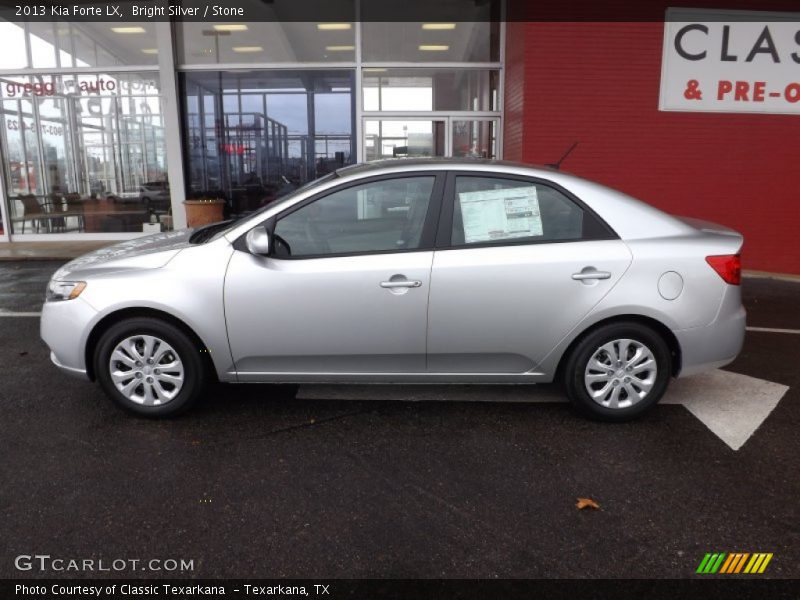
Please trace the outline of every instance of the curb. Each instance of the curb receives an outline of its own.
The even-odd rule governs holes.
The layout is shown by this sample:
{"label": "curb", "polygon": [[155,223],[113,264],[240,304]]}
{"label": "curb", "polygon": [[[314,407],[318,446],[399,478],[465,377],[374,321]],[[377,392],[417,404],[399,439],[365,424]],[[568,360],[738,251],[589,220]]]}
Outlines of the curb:
{"label": "curb", "polygon": [[755,279],[768,279],[796,283],[800,283],[800,275],[779,273],[774,273],[763,271],[747,270],[743,270],[742,274],[744,278]]}

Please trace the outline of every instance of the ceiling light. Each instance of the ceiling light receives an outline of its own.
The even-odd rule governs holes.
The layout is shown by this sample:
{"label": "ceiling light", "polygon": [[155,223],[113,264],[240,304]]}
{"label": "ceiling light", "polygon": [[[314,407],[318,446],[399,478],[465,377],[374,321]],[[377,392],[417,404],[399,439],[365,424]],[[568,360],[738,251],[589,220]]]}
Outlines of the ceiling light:
{"label": "ceiling light", "polygon": [[368,68],[364,67],[366,68],[362,68],[362,72],[385,72],[388,70],[385,68]]}
{"label": "ceiling light", "polygon": [[456,23],[422,23],[422,30],[454,30],[456,27]]}
{"label": "ceiling light", "polygon": [[326,46],[326,50],[329,51],[333,52],[342,51],[352,51],[354,50],[354,46],[350,45],[334,45],[330,46]]}
{"label": "ceiling light", "polygon": [[135,26],[129,27],[111,27],[112,32],[122,34],[131,34],[146,33],[146,31],[143,27]]}
{"label": "ceiling light", "polygon": [[254,53],[263,51],[263,46],[239,46],[232,48],[233,52],[240,53]]}
{"label": "ceiling light", "polygon": [[449,45],[440,45],[428,44],[419,45],[419,51],[449,51]]}
{"label": "ceiling light", "polygon": [[229,32],[236,31],[244,31],[248,30],[248,26],[244,24],[217,24],[212,27],[217,31],[225,31]]}
{"label": "ceiling light", "polygon": [[325,31],[342,30],[350,30],[352,27],[350,23],[317,23],[317,29]]}
{"label": "ceiling light", "polygon": [[154,55],[158,53],[158,49],[154,48],[145,48],[141,50],[142,53],[150,55]]}

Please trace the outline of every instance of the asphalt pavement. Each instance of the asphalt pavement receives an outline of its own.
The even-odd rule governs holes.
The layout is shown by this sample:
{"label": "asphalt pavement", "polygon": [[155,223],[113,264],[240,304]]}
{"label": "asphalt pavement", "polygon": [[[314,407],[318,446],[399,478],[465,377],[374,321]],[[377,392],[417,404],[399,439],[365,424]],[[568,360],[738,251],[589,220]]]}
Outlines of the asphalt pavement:
{"label": "asphalt pavement", "polygon": [[[46,554],[69,559],[192,559],[193,569],[168,573],[175,577],[467,578],[595,577],[692,578],[706,552],[774,553],[763,578],[800,578],[800,368],[800,335],[749,330],[741,356],[725,370],[790,386],[775,408],[741,448],[735,452],[682,405],[662,404],[636,422],[618,425],[591,422],[575,416],[563,402],[492,402],[521,392],[508,386],[438,386],[430,394],[445,401],[397,401],[405,392],[386,388],[302,386],[298,400],[270,398],[270,386],[214,386],[197,409],[178,419],[157,422],[133,418],[113,407],[96,385],[68,378],[51,366],[44,344],[39,340],[37,317],[0,317],[0,578],[58,576],[57,572],[19,571],[13,563],[18,555]],[[800,330],[800,283],[748,278],[744,284],[749,326]],[[0,263],[0,312],[38,312],[46,280],[59,263]],[[555,386],[530,387],[531,399],[553,397]],[[575,508],[578,497],[595,499],[600,510]],[[127,577],[143,575],[132,568],[112,575]],[[103,577],[104,573],[78,572],[68,576]]]}

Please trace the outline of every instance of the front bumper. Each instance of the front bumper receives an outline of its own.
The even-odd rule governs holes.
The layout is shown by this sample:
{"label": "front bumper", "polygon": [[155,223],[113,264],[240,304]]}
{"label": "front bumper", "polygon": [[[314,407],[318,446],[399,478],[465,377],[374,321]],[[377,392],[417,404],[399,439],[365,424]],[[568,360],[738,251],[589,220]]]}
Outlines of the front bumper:
{"label": "front bumper", "polygon": [[50,355],[51,362],[57,367],[63,371],[64,373],[79,379],[88,380],[89,378],[87,372],[85,368],[83,369],[71,367],[65,365],[60,362],[54,351],[51,350]]}
{"label": "front bumper", "polygon": [[97,315],[97,311],[80,297],[73,300],[54,302],[47,302],[43,304],[40,328],[40,335],[51,351],[51,361],[64,372],[72,376],[88,379],[85,355],[86,344],[91,327]]}

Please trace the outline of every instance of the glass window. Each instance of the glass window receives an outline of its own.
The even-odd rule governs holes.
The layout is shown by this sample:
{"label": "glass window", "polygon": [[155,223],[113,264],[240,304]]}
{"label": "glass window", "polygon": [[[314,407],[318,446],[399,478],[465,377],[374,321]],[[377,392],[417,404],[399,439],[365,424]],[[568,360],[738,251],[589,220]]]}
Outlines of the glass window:
{"label": "glass window", "polygon": [[435,176],[418,176],[376,181],[334,192],[283,217],[277,224],[275,230],[276,255],[296,257],[363,252],[381,252],[419,248],[422,230],[435,180]]}
{"label": "glass window", "polygon": [[354,76],[352,70],[312,71],[282,70],[278,71],[202,72],[182,73],[180,77],[185,97],[186,159],[188,163],[188,194],[195,198],[211,197],[226,199],[228,216],[237,216],[260,208],[307,182],[355,161],[353,129]]}
{"label": "glass window", "polygon": [[497,96],[499,77],[498,71],[492,70],[458,69],[397,69],[364,67],[363,72],[363,106],[365,111],[498,111]]}
{"label": "glass window", "polygon": [[[250,19],[245,23],[217,22],[180,22],[176,25],[178,60],[179,64],[258,63],[351,62],[355,60],[355,32],[352,1],[333,0],[330,4],[343,6],[336,22],[292,22],[285,19],[275,19],[264,22]],[[263,9],[278,12],[287,9],[288,0],[275,0],[275,3],[263,4]]]}
{"label": "glass window", "polygon": [[[499,22],[477,19],[473,22],[466,21],[449,23],[437,22],[428,23],[420,22],[391,22],[367,21],[371,3],[362,3],[362,10],[365,16],[365,20],[362,25],[362,59],[367,62],[499,62]],[[491,3],[476,3],[470,4],[475,15],[490,15]],[[376,10],[386,10],[382,7]],[[470,10],[468,4],[465,9]]]}
{"label": "glass window", "polygon": [[25,43],[26,38],[24,29],[22,24],[14,23],[0,19],[0,37],[3,41],[4,46],[8,48],[13,48],[17,51],[7,52],[0,52],[0,69],[12,69],[29,67],[27,57]]}
{"label": "glass window", "polygon": [[[0,37],[5,45],[15,51],[0,53],[0,70],[25,67],[42,68],[130,65],[152,65],[158,62],[158,53],[153,22],[71,22],[34,22],[25,23],[0,20]],[[28,52],[31,58],[29,65]]]}
{"label": "glass window", "polygon": [[497,140],[496,136],[497,120],[464,120],[452,119],[452,132],[451,153],[453,157],[483,158],[490,159],[497,158]]}
{"label": "glass window", "polygon": [[577,240],[582,238],[583,224],[583,210],[568,198],[552,188],[523,181],[486,177],[458,176],[456,180],[456,198],[454,209],[451,244],[456,245],[511,242]]}
{"label": "glass window", "polygon": [[9,212],[13,233],[112,232],[143,232],[145,224],[160,223],[159,228],[171,229],[171,206],[167,176],[165,143],[157,74],[109,73],[86,75],[45,75],[0,78],[0,126],[5,134],[2,138],[2,169],[9,201]]}
{"label": "glass window", "polygon": [[365,143],[364,154],[367,161],[389,158],[424,157],[440,157],[445,155],[445,139],[446,121],[439,119],[428,120],[422,119],[390,119],[374,120],[370,119],[364,121],[364,137]]}

